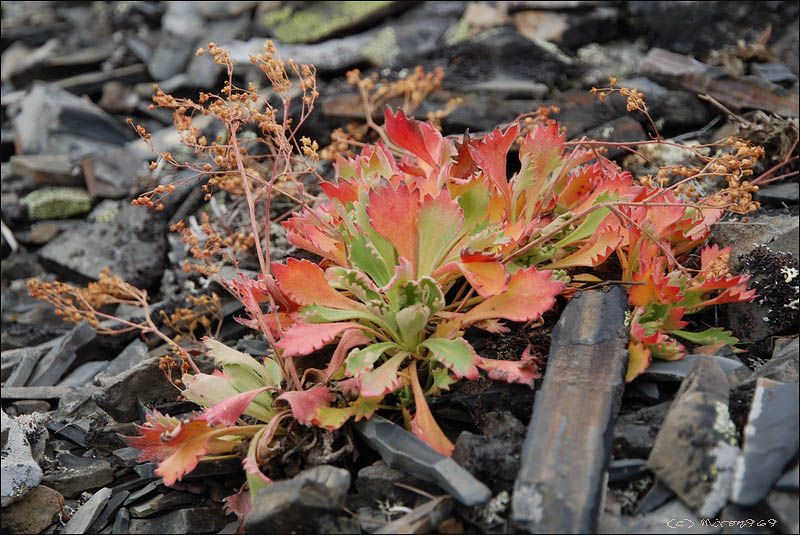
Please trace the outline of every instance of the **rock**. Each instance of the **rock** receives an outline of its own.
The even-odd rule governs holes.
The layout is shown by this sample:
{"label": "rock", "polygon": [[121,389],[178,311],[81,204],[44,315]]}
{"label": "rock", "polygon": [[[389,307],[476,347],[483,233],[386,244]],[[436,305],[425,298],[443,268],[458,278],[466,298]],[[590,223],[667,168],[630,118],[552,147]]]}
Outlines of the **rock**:
{"label": "rock", "polygon": [[141,453],[141,451],[135,448],[129,447],[124,447],[113,451],[113,455],[116,462],[123,467],[131,467],[135,465]]}
{"label": "rock", "polygon": [[18,415],[49,412],[52,408],[48,402],[41,400],[20,400],[12,403],[12,406]]}
{"label": "rock", "polygon": [[721,528],[708,526],[709,520],[707,519],[703,522],[688,508],[680,500],[674,499],[658,509],[642,517],[625,517],[609,514],[605,514],[600,517],[597,533],[640,533],[644,534],[683,533],[689,534],[700,533],[721,533]]}
{"label": "rock", "polygon": [[785,473],[778,481],[775,486],[776,489],[783,490],[789,490],[798,491],[800,488],[800,466],[795,464],[794,468]]}
{"label": "rock", "polygon": [[[661,382],[680,382],[688,376],[692,369],[697,359],[706,357],[706,355],[690,354],[680,360],[674,361],[667,361],[654,359],[642,376],[649,379]],[[712,357],[717,363],[726,375],[735,373],[741,370],[747,370],[747,368],[742,362],[735,358],[730,358],[714,355]]]}
{"label": "rock", "polygon": [[611,428],[618,411],[624,387],[623,379],[627,360],[627,332],[624,321],[628,295],[618,286],[607,292],[583,292],[572,299],[554,328],[547,369],[542,387],[537,394],[521,457],[521,467],[515,483],[512,505],[512,521],[518,529],[530,532],[593,532],[600,512],[604,473],[611,454]]}
{"label": "rock", "polygon": [[94,401],[117,421],[124,422],[135,420],[139,416],[136,406],[136,399],[153,400],[173,396],[178,392],[170,383],[159,366],[160,357],[153,357],[142,361],[134,367],[123,373],[109,377],[104,377],[99,380],[101,391],[95,396]]}
{"label": "rock", "polygon": [[2,449],[2,492],[0,496],[3,508],[19,500],[39,485],[42,479],[42,471],[38,464],[34,461],[29,443],[23,431],[18,423],[7,415],[4,411],[0,411],[2,415],[2,424],[4,439]]}
{"label": "rock", "polygon": [[61,187],[45,187],[32,192],[22,199],[22,204],[26,205],[28,210],[28,218],[32,221],[68,218],[88,213],[91,209],[91,199],[85,190],[79,188]]}
{"label": "rock", "polygon": [[369,445],[379,453],[386,464],[393,468],[397,468],[423,480],[433,482],[465,505],[470,506],[483,503],[491,497],[491,492],[488,488],[460,466],[451,458],[442,455],[435,451],[410,432],[381,417],[374,416],[368,420],[362,420],[355,425],[356,430]]}
{"label": "rock", "polygon": [[79,169],[67,154],[50,154],[28,155],[11,155],[11,169],[16,174],[39,184],[48,185],[71,186],[79,186],[83,184]]}
{"label": "rock", "polygon": [[[183,508],[152,519],[124,519],[127,514],[127,509],[121,509],[112,531],[116,533],[128,533],[132,535],[143,535],[155,533],[166,534],[211,533],[218,531],[225,525],[225,518],[218,508],[214,507]],[[127,529],[123,527],[129,522]]]}
{"label": "rock", "polygon": [[775,343],[775,347],[771,359],[765,363],[754,372],[746,382],[751,382],[760,377],[783,383],[798,383],[800,375],[798,371],[800,367],[800,339],[796,338],[778,338]]}
{"label": "rock", "polygon": [[[741,257],[753,252],[758,246],[766,245],[775,252],[781,252],[770,247],[773,241],[798,227],[797,217],[784,215],[759,215],[750,217],[748,222],[736,221],[725,221],[714,224],[711,228],[713,241],[723,247],[731,247],[730,263],[731,269],[735,272],[741,269]],[[796,256],[797,247],[795,243],[795,249],[786,251],[792,253]]]}
{"label": "rock", "polygon": [[743,453],[737,463],[731,496],[733,502],[743,505],[754,505],[763,499],[783,473],[784,467],[797,455],[799,443],[798,438],[800,415],[797,384],[775,384],[768,380],[758,379],[747,425],[744,430],[744,440]]}
{"label": "rock", "polygon": [[766,501],[769,508],[777,518],[780,531],[787,533],[795,533],[800,532],[800,509],[798,506],[798,492],[786,492],[777,490],[773,490],[768,495]]}
{"label": "rock", "polygon": [[789,183],[783,183],[761,187],[757,193],[756,199],[764,205],[770,204],[775,206],[790,205],[797,204],[800,200],[800,186],[797,182]]}
{"label": "rock", "polygon": [[74,370],[62,380],[59,383],[60,386],[80,386],[88,384],[93,380],[95,376],[109,365],[109,361],[91,361],[83,364]]}
{"label": "rock", "polygon": [[646,473],[646,465],[647,461],[643,459],[618,459],[610,461],[608,468],[608,482],[613,483],[623,481],[629,481],[642,478]]}
{"label": "rock", "polygon": [[640,69],[641,73],[653,79],[657,82],[663,82],[667,84],[674,84],[677,79],[684,76],[703,76],[709,71],[710,66],[691,57],[655,47],[649,50],[642,62]]}
{"label": "rock", "polygon": [[118,512],[115,518],[112,528],[112,533],[117,534],[125,534],[130,532],[130,524],[131,522],[130,515],[127,508],[122,507]]}
{"label": "rock", "polygon": [[345,505],[345,499],[350,483],[350,473],[346,470],[327,465],[322,465],[300,473],[294,479],[276,482],[261,489],[256,497],[251,510],[245,521],[245,533],[269,533],[273,532],[306,531],[314,532],[317,527],[319,516],[327,512],[336,512]]}
{"label": "rock", "polygon": [[741,259],[743,271],[751,276],[748,287],[756,290],[757,296],[750,303],[731,303],[724,310],[729,325],[734,335],[745,341],[759,341],[775,335],[794,333],[800,316],[798,301],[800,294],[797,275],[800,264],[795,254],[774,252],[764,246],[755,248]]}
{"label": "rock", "polygon": [[[132,206],[125,203],[116,218],[108,222],[96,223],[84,223],[72,230],[64,232],[56,242],[51,242],[38,251],[41,263],[61,278],[82,284],[97,280],[105,266],[125,281],[139,288],[148,288],[161,276],[166,252],[165,223],[163,218],[144,208]],[[133,235],[138,236],[134,241],[129,238]]]}
{"label": "rock", "polygon": [[793,83],[798,81],[798,77],[791,70],[781,63],[770,62],[768,63],[754,63],[751,65],[752,73],[763,78],[768,81],[774,83],[780,83],[784,82]]}
{"label": "rock", "polygon": [[40,485],[25,496],[25,499],[3,508],[2,521],[2,528],[4,532],[19,534],[41,533],[52,524],[53,517],[60,511],[59,500],[64,500],[60,493],[44,485]]}
{"label": "rock", "polygon": [[130,491],[124,490],[118,491],[116,487],[112,489],[112,495],[100,514],[98,516],[91,525],[88,531],[90,533],[99,533],[110,521],[120,508],[125,499],[130,495]]}
{"label": "rock", "polygon": [[132,504],[136,503],[140,500],[156,491],[160,485],[163,485],[163,479],[157,479],[148,483],[141,488],[131,493],[123,502],[123,506],[127,507]]}
{"label": "rock", "polygon": [[111,484],[113,480],[113,471],[109,462],[101,460],[95,460],[95,462],[79,468],[70,468],[49,473],[44,476],[43,480],[45,484],[57,490],[67,498],[79,497],[82,492]]}
{"label": "rock", "polygon": [[63,337],[45,356],[40,359],[28,382],[28,386],[51,386],[56,384],[64,373],[72,364],[77,356],[77,350],[95,338],[97,332],[88,322],[84,320]]}
{"label": "rock", "polygon": [[271,11],[265,14],[260,23],[269,28],[281,43],[312,43],[320,41],[379,19],[400,8],[402,3],[390,1],[373,1],[371,2],[313,2],[306,7],[298,9],[288,6],[276,11]]}
{"label": "rock", "polygon": [[520,454],[525,435],[525,427],[510,413],[488,413],[484,418],[491,419],[497,418],[510,423],[504,428],[500,428],[497,432],[487,433],[483,436],[470,433],[465,431],[460,434],[456,443],[452,458],[469,472],[485,482],[495,494],[503,490],[510,492],[519,469],[520,459]]}
{"label": "rock", "polygon": [[431,500],[423,505],[417,507],[411,512],[398,519],[391,522],[373,532],[379,534],[424,533],[430,533],[436,530],[437,526],[446,519],[453,507],[452,498],[448,496],[442,496]]}
{"label": "rock", "polygon": [[168,5],[162,20],[162,32],[160,41],[148,65],[148,71],[154,80],[161,81],[181,73],[191,54],[195,52],[197,39],[202,36],[204,23],[203,18],[197,11],[196,5],[192,3],[177,3]]}
{"label": "rock", "polygon": [[648,467],[654,474],[702,517],[710,517],[716,514],[725,504],[730,494],[733,475],[738,454],[736,429],[730,419],[728,410],[729,384],[722,369],[711,356],[705,355],[696,359],[691,372],[683,382],[658,434],[655,444],[648,460]]}
{"label": "rock", "polygon": [[124,127],[112,117],[95,105],[77,96],[48,84],[37,82],[23,100],[20,112],[13,120],[18,143],[18,154],[67,154],[72,158],[78,158],[93,152],[106,150],[121,146],[135,137],[132,131]]}
{"label": "rock", "polygon": [[708,94],[724,105],[736,110],[744,108],[762,110],[785,117],[798,117],[800,110],[796,94],[782,87],[755,76],[745,76],[740,79],[723,78],[719,79],[684,79],[683,84],[687,89]]}
{"label": "rock", "polygon": [[118,199],[129,195],[136,186],[137,182],[137,173],[145,168],[144,161],[128,148],[124,147],[89,156],[81,163],[88,193],[91,198]]}
{"label": "rock", "polygon": [[399,501],[412,504],[418,495],[394,483],[399,483],[428,491],[433,491],[434,486],[429,483],[410,476],[400,471],[387,466],[384,462],[380,460],[359,470],[356,478],[355,485],[360,497],[372,500],[386,500]]}
{"label": "rock", "polygon": [[[641,124],[629,116],[625,116],[610,121],[580,134],[596,141],[603,141],[612,143],[631,142],[646,140],[647,136]],[[623,149],[616,147],[607,147],[606,158],[612,159],[628,152]]]}
{"label": "rock", "polygon": [[197,501],[197,496],[189,492],[175,491],[170,491],[164,494],[160,493],[146,501],[129,507],[129,511],[132,518],[147,518],[164,511],[171,510],[183,505],[191,504]]}
{"label": "rock", "polygon": [[675,495],[667,486],[658,481],[655,481],[652,487],[642,499],[637,506],[636,512],[641,515],[652,511],[665,503]]}
{"label": "rock", "polygon": [[767,534],[774,533],[769,527],[770,525],[769,519],[765,517],[763,512],[756,508],[746,507],[731,503],[729,503],[723,510],[720,516],[721,522],[718,520],[714,523],[723,527],[723,533],[730,534],[736,533]]}
{"label": "rock", "polygon": [[24,353],[20,353],[20,358],[4,384],[5,388],[12,387],[17,387],[24,386],[28,381],[42,355],[48,351],[47,349],[29,348],[23,348]]}
{"label": "rock", "polygon": [[96,377],[97,380],[114,376],[125,372],[134,367],[147,358],[148,354],[148,350],[147,345],[140,339],[138,338],[133,341],[118,355],[109,364],[106,368],[100,371]]}
{"label": "rock", "polygon": [[96,492],[93,496],[76,511],[61,531],[64,534],[86,534],[90,527],[100,514],[112,495],[112,489],[105,487]]}

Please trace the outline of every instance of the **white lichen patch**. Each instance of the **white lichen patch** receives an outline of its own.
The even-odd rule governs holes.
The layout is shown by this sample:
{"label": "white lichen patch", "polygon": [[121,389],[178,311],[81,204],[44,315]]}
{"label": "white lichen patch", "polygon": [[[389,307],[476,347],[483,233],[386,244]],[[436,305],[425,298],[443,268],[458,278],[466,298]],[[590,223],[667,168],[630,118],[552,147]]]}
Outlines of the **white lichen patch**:
{"label": "white lichen patch", "polygon": [[502,491],[477,509],[478,514],[482,521],[488,525],[492,525],[503,521],[505,519],[500,515],[505,512],[510,501],[510,497],[507,491]]}
{"label": "white lichen patch", "polygon": [[787,266],[781,267],[781,273],[784,277],[785,282],[789,283],[793,280],[798,276],[798,270],[799,269]]}

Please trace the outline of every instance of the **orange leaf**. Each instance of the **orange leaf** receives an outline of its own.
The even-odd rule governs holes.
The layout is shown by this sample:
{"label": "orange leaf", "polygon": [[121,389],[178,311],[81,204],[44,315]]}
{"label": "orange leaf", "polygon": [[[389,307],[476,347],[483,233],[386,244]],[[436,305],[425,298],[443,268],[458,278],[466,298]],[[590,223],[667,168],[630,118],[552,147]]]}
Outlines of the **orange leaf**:
{"label": "orange leaf", "polygon": [[548,269],[562,269],[568,267],[575,267],[579,266],[592,267],[599,265],[607,259],[621,243],[623,238],[614,228],[607,228],[602,231],[595,234],[581,247],[577,251],[546,266]]}
{"label": "orange leaf", "polygon": [[500,294],[506,290],[509,278],[504,265],[496,261],[490,261],[486,262],[460,262],[458,265],[467,280],[481,297],[489,297]]}
{"label": "orange leaf", "polygon": [[416,253],[417,241],[417,218],[419,207],[419,196],[417,192],[410,191],[406,185],[400,185],[397,190],[387,187],[371,191],[369,195],[369,203],[366,209],[373,227],[379,234],[390,241],[396,249],[398,256],[406,258],[411,264],[416,273],[417,259]]}
{"label": "orange leaf", "polygon": [[638,376],[642,374],[649,365],[651,360],[651,351],[641,343],[630,342],[628,349],[629,357],[627,371],[625,379],[626,382],[630,382]]}
{"label": "orange leaf", "polygon": [[488,298],[465,314],[461,319],[462,324],[485,319],[503,318],[513,321],[528,321],[537,318],[555,304],[555,297],[563,290],[565,283],[558,281],[550,280],[551,271],[537,271],[533,266],[525,270],[521,270],[510,277],[507,292]]}
{"label": "orange leaf", "polygon": [[272,263],[272,270],[282,291],[288,295],[294,301],[303,306],[316,304],[332,308],[348,310],[355,309],[363,309],[363,305],[346,297],[331,287],[325,278],[323,270],[316,264],[307,260],[299,260],[289,257],[286,265],[276,263]]}
{"label": "orange leaf", "polygon": [[452,454],[454,446],[444,434],[436,422],[429,408],[421,388],[417,374],[416,362],[412,360],[412,363],[408,369],[410,374],[412,387],[415,399],[416,411],[410,422],[412,432],[432,448],[443,455],[450,457]]}
{"label": "orange leaf", "polygon": [[299,322],[284,331],[281,340],[276,344],[278,348],[283,349],[282,357],[290,357],[300,355],[307,355],[329,343],[341,333],[350,329],[364,329],[362,325],[356,322],[343,322],[308,324]]}

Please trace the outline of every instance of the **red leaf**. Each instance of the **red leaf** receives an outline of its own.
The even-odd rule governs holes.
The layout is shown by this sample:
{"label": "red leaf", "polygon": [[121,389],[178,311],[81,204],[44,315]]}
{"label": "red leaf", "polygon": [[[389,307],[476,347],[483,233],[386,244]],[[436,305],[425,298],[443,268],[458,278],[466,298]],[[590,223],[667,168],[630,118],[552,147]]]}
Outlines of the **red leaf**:
{"label": "red leaf", "polygon": [[298,260],[289,257],[286,265],[276,263],[272,263],[272,270],[283,292],[290,296],[293,301],[303,306],[315,304],[343,310],[363,309],[363,305],[346,297],[331,287],[325,278],[323,270],[316,264],[307,260]]}
{"label": "red leaf", "polygon": [[330,182],[321,182],[320,186],[323,191],[329,198],[338,200],[344,204],[350,202],[354,202],[358,200],[358,191],[357,186],[354,186],[353,183],[347,181],[339,177],[337,184],[334,184]]}
{"label": "red leaf", "polygon": [[406,185],[402,185],[397,189],[386,187],[371,191],[369,195],[369,203],[366,209],[373,227],[379,234],[390,241],[396,249],[398,256],[406,258],[411,264],[415,273],[417,264],[417,218],[419,207],[419,196],[417,192],[410,191]]}
{"label": "red leaf", "polygon": [[432,125],[411,119],[407,119],[402,109],[398,109],[396,116],[392,114],[391,110],[387,107],[384,114],[386,132],[390,140],[397,145],[413,154],[433,167],[439,166],[438,160],[433,156],[441,153],[442,140],[441,135]]}
{"label": "red leaf", "polygon": [[298,391],[289,391],[279,396],[276,400],[284,400],[288,402],[291,408],[294,418],[300,423],[309,426],[314,424],[315,417],[317,410],[328,405],[336,397],[330,392],[330,388],[324,385],[318,385],[308,390]]}
{"label": "red leaf", "polygon": [[504,265],[496,261],[488,262],[461,262],[458,264],[462,272],[467,280],[481,297],[489,297],[500,294],[506,290],[509,278]]}
{"label": "red leaf", "polygon": [[270,388],[267,386],[262,388],[244,392],[232,397],[219,402],[205,410],[206,419],[209,425],[213,426],[217,425],[232,426],[247,408],[256,396]]}
{"label": "red leaf", "polygon": [[344,332],[334,352],[323,376],[322,383],[326,383],[342,365],[350,349],[359,345],[363,345],[370,342],[370,338],[364,335],[362,331],[357,329],[352,329]]}
{"label": "red leaf", "polygon": [[520,129],[519,124],[513,124],[502,134],[500,128],[491,133],[485,135],[482,141],[471,144],[469,148],[472,158],[494,184],[502,194],[506,205],[507,213],[511,214],[511,188],[507,178],[506,169],[506,154],[518,135]]}
{"label": "red leaf", "polygon": [[488,373],[489,378],[510,383],[518,383],[525,384],[532,387],[534,380],[542,376],[538,370],[537,359],[530,354],[531,346],[530,343],[523,353],[521,360],[517,361],[491,359],[480,357],[479,356],[476,365]]}
{"label": "red leaf", "polygon": [[308,324],[299,322],[284,331],[281,340],[276,344],[278,348],[283,349],[282,357],[289,357],[309,354],[327,344],[342,332],[351,329],[364,329],[362,325],[356,322],[343,322]]}
{"label": "red leaf", "polygon": [[558,281],[550,280],[551,271],[537,271],[533,266],[525,270],[521,270],[510,277],[507,292],[488,298],[465,314],[461,319],[464,324],[486,319],[504,318],[513,321],[528,321],[537,318],[555,304],[555,297],[563,290],[565,283]]}

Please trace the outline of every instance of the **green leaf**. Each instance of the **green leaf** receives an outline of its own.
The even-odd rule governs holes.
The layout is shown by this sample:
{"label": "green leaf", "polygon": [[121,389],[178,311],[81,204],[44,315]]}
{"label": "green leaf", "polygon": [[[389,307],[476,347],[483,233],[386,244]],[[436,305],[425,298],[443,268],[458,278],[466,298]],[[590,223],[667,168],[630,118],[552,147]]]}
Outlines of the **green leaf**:
{"label": "green leaf", "polygon": [[254,500],[259,491],[270,484],[268,481],[265,481],[265,477],[258,467],[256,456],[258,444],[266,429],[266,426],[257,432],[251,440],[248,450],[245,462],[246,467],[245,472],[251,499]]}
{"label": "green leaf", "polygon": [[364,271],[357,269],[348,269],[338,266],[334,266],[327,269],[325,273],[326,278],[332,287],[349,291],[364,303],[368,303],[372,301],[381,301],[381,296],[373,281],[367,275]]}
{"label": "green leaf", "polygon": [[[382,236],[373,228],[366,210],[369,194],[367,190],[359,190],[359,201],[353,204],[356,221],[371,243],[381,256],[387,266],[393,266],[396,262],[396,254],[395,249],[391,242]],[[373,277],[373,278],[381,287],[387,283],[381,283]]]}
{"label": "green leaf", "polygon": [[351,351],[345,363],[345,367],[348,372],[354,376],[367,369],[371,369],[376,361],[381,357],[383,353],[391,349],[400,349],[399,345],[393,342],[380,342],[359,350],[355,349]]}
{"label": "green leaf", "polygon": [[441,287],[433,278],[426,276],[420,278],[418,282],[422,292],[422,299],[424,304],[430,309],[430,313],[433,314],[437,312],[445,306],[445,299]]}
{"label": "green leaf", "polygon": [[475,364],[478,358],[474,350],[464,338],[460,337],[454,340],[450,340],[441,338],[431,338],[422,342],[420,346],[425,347],[429,349],[434,359],[451,369],[460,377],[466,377],[473,380],[477,379],[479,375],[478,369]]}
{"label": "green leaf", "polygon": [[[392,271],[386,261],[374,244],[368,240],[366,236],[360,235],[352,237],[349,242],[349,259],[352,264],[369,275],[374,280],[377,285],[382,287],[388,283],[392,276]],[[391,245],[387,240],[387,244],[391,247]]]}
{"label": "green leaf", "polygon": [[429,389],[425,393],[426,397],[433,395],[438,394],[440,390],[449,390],[449,386],[458,380],[451,376],[448,367],[436,367],[431,373],[433,379],[433,383]]}
{"label": "green leaf", "polygon": [[[230,398],[240,393],[233,385],[231,381],[223,377],[205,374],[185,375],[183,380],[186,387],[182,393],[185,398],[204,407],[210,407],[219,402]],[[271,410],[271,399],[270,394],[265,392],[256,397],[253,404],[252,402],[243,413],[265,422],[270,420],[275,412]],[[263,395],[266,395],[266,404],[264,400]]]}
{"label": "green leaf", "polygon": [[318,305],[308,305],[300,310],[299,314],[303,322],[308,323],[322,323],[335,322],[356,319],[363,319],[375,322],[380,324],[380,319],[373,315],[367,312],[355,310],[340,310]]}
{"label": "green leaf", "polygon": [[[596,209],[587,216],[580,225],[566,236],[553,245],[557,247],[561,247],[587,238],[593,235],[599,225],[608,215],[611,212],[610,208],[604,207]],[[617,194],[604,193],[598,196],[596,203],[610,202],[616,200]]]}
{"label": "green leaf", "polygon": [[489,198],[489,192],[486,184],[480,184],[461,194],[457,200],[464,213],[464,229],[467,233],[471,232],[478,222],[485,218],[488,212]]}
{"label": "green leaf", "polygon": [[426,196],[420,209],[417,220],[418,235],[417,252],[418,263],[417,268],[417,277],[429,275],[436,269],[461,235],[464,219],[463,211],[457,203],[450,200],[449,194],[446,189],[441,191],[437,198]]}
{"label": "green leaf", "polygon": [[400,335],[405,349],[413,352],[418,344],[422,333],[428,322],[430,315],[430,309],[422,304],[415,304],[396,312],[395,319],[398,325]]}
{"label": "green leaf", "polygon": [[[266,386],[271,386],[265,384],[258,375],[257,375],[249,368],[245,366],[237,364],[228,364],[223,368],[226,375],[231,378],[231,384],[239,393],[257,389]],[[272,406],[272,399],[271,394],[267,392],[263,392],[254,398],[253,403],[260,404],[269,410]]]}
{"label": "green leaf", "polygon": [[250,369],[262,382],[254,388],[265,386],[280,387],[281,376],[276,377],[273,372],[268,371],[264,366],[251,356],[233,349],[216,340],[207,337],[202,340],[207,349],[207,354],[214,359],[215,363],[219,364],[223,366],[234,364]]}
{"label": "green leaf", "polygon": [[670,334],[676,335],[689,341],[699,345],[709,345],[722,342],[726,343],[732,346],[739,342],[738,338],[732,336],[731,332],[720,328],[710,328],[701,332],[695,333],[679,330],[671,330]]}

